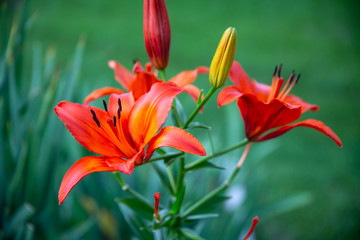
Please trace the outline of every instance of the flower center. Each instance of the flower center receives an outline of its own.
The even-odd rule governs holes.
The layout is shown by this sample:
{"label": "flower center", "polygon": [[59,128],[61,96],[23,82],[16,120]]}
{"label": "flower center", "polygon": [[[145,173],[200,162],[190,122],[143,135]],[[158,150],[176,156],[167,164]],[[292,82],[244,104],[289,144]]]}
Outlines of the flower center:
{"label": "flower center", "polygon": [[301,75],[300,73],[294,80],[295,74],[294,69],[291,73],[283,88],[281,89],[282,86],[285,80],[281,77],[282,63],[279,67],[279,69],[276,65],[272,80],[271,89],[268,98],[267,102],[269,102],[273,99],[278,99],[282,101],[289,93],[294,86],[298,82]]}

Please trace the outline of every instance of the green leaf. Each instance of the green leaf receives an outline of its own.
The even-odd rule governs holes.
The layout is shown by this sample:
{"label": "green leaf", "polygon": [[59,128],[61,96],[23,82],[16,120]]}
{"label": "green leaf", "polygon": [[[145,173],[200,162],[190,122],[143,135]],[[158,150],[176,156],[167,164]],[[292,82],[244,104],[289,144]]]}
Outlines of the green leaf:
{"label": "green leaf", "polygon": [[141,215],[142,217],[151,221],[153,218],[153,213],[154,213],[153,209],[144,204],[136,199],[132,198],[118,198],[114,200],[119,204],[122,204],[128,207],[137,214]]}
{"label": "green leaf", "polygon": [[189,239],[198,240],[205,240],[205,239],[199,236],[198,235],[196,232],[190,229],[186,228],[181,228],[179,231],[183,236],[189,238]]}
{"label": "green leaf", "polygon": [[17,231],[17,228],[25,223],[28,219],[34,215],[35,211],[35,210],[32,205],[31,205],[28,203],[24,203],[14,214],[10,220],[7,229],[5,229],[5,235],[8,235]]}
{"label": "green leaf", "polygon": [[307,205],[312,201],[312,196],[311,194],[307,192],[302,192],[304,193],[295,194],[280,201],[277,201],[275,204],[271,205],[260,211],[259,210],[259,215],[261,215],[262,219],[269,218],[288,212]]}
{"label": "green leaf", "polygon": [[203,94],[203,89],[201,89],[200,93],[197,100],[197,105],[199,105],[201,103]]}
{"label": "green leaf", "polygon": [[174,214],[178,214],[180,210],[184,197],[185,193],[185,185],[183,185],[178,193],[177,193],[175,202],[173,204],[171,208],[171,212]]}
{"label": "green leaf", "polygon": [[208,161],[206,161],[202,162],[201,164],[199,164],[192,168],[187,169],[187,171],[192,170],[198,170],[204,168],[212,168],[217,169],[224,170],[225,168],[220,167]]}
{"label": "green leaf", "polygon": [[150,165],[152,166],[159,177],[160,180],[165,187],[169,189],[172,194],[173,194],[173,189],[170,184],[169,179],[166,172],[159,166],[157,166],[159,165],[155,163]]}
{"label": "green leaf", "polygon": [[187,222],[188,220],[191,221],[205,219],[211,218],[215,218],[219,217],[219,214],[215,213],[209,213],[207,214],[203,214],[191,215],[186,218]]}
{"label": "green leaf", "polygon": [[176,109],[180,119],[181,125],[182,126],[185,122],[187,120],[187,116],[186,112],[183,107],[180,101],[179,101],[176,97],[174,101],[175,107]]}
{"label": "green leaf", "polygon": [[24,239],[26,240],[30,240],[34,239],[34,235],[35,229],[33,224],[27,223],[25,228],[25,232],[24,235],[25,235]]}
{"label": "green leaf", "polygon": [[211,126],[209,126],[200,122],[193,122],[189,124],[188,129],[197,128],[208,130],[211,130]]}
{"label": "green leaf", "polygon": [[96,222],[97,221],[93,218],[91,218],[86,221],[72,228],[64,233],[61,234],[60,239],[60,240],[75,239],[82,239],[85,234],[92,229],[93,226]]}
{"label": "green leaf", "polygon": [[118,204],[120,210],[125,220],[133,232],[141,239],[147,239],[152,240],[153,238],[144,224],[140,219],[136,217],[136,216],[133,212],[129,210],[127,206],[125,206],[122,204]]}

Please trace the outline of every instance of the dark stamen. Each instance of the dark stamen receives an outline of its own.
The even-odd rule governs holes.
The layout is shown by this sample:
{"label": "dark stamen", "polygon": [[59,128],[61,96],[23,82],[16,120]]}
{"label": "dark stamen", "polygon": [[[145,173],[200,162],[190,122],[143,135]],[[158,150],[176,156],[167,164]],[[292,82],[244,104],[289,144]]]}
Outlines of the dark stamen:
{"label": "dark stamen", "polygon": [[115,128],[116,126],[116,118],[117,117],[113,116],[113,122]]}
{"label": "dark stamen", "polygon": [[136,57],[132,59],[133,64],[137,64],[135,63],[140,61],[139,58]]}
{"label": "dark stamen", "polygon": [[93,116],[93,119],[96,123],[98,127],[100,127],[100,123],[97,117],[95,112],[93,111],[95,110],[90,109],[92,110],[90,110]]}
{"label": "dark stamen", "polygon": [[120,119],[121,109],[119,107],[117,113],[118,119]]}
{"label": "dark stamen", "polygon": [[277,72],[277,66],[276,64],[275,70],[273,74],[273,78],[276,74]]}
{"label": "dark stamen", "polygon": [[301,75],[300,73],[295,80],[295,84],[297,84]]}
{"label": "dark stamen", "polygon": [[108,112],[108,110],[107,105],[105,100],[103,100],[103,103],[105,111]]}
{"label": "dark stamen", "polygon": [[121,100],[119,97],[118,101],[118,105],[121,112],[122,111],[122,107]]}
{"label": "dark stamen", "polygon": [[294,79],[295,74],[294,69],[291,73],[289,83],[293,83],[292,82]]}
{"label": "dark stamen", "polygon": [[280,64],[278,74],[279,79],[280,77],[282,68],[282,64]]}

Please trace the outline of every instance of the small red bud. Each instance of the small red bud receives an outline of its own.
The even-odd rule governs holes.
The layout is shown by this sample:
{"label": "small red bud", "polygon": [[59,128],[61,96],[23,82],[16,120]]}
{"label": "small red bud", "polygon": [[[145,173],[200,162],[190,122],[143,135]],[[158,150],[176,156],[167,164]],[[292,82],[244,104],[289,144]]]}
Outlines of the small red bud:
{"label": "small red bud", "polygon": [[170,27],[169,19],[165,2],[164,0],[144,0],[144,14],[143,25],[145,45],[147,52],[153,66],[159,70],[162,70],[166,68],[168,64],[171,34]]}
{"label": "small red bud", "polygon": [[155,218],[159,218],[158,209],[160,197],[160,191],[159,193],[155,193],[154,195],[155,201],[155,212],[154,214]]}

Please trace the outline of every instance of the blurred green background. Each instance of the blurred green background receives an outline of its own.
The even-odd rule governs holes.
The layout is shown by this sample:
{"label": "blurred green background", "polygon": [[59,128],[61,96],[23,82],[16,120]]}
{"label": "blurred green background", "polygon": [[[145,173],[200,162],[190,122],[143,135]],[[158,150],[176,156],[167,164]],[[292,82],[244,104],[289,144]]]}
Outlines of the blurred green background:
{"label": "blurred green background", "polygon": [[[209,66],[221,35],[228,26],[237,28],[238,41],[235,59],[240,62],[251,78],[269,84],[275,65],[282,63],[284,77],[294,69],[303,76],[291,93],[320,106],[320,111],[305,113],[301,119],[313,118],[322,121],[336,132],[343,142],[344,148],[339,148],[325,136],[311,129],[298,128],[275,140],[253,145],[239,178],[226,194],[235,196],[230,202],[214,210],[220,212],[220,216],[196,227],[199,233],[207,239],[236,239],[248,228],[253,216],[259,215],[260,221],[253,239],[358,239],[360,234],[360,57],[360,25],[359,4],[355,1],[296,0],[292,1],[240,0],[184,0],[180,1],[167,1],[172,33],[171,51],[167,77],[202,65]],[[36,78],[44,73],[43,82],[46,86],[58,81],[60,90],[49,96],[39,88],[36,100],[26,116],[19,107],[19,126],[29,125],[23,135],[3,134],[16,123],[2,121],[1,151],[2,173],[1,207],[2,221],[0,231],[13,223],[13,217],[26,201],[32,205],[31,215],[26,218],[26,228],[37,239],[84,239],[113,238],[129,239],[132,234],[113,198],[124,195],[110,172],[93,174],[80,182],[61,206],[57,206],[57,191],[62,178],[68,168],[78,159],[89,154],[74,140],[51,110],[61,100],[81,101],[90,91],[103,86],[119,86],[106,62],[115,59],[131,70],[133,58],[138,58],[144,63],[148,61],[142,36],[142,0],[107,1],[93,0],[33,0],[26,3],[19,1],[2,1],[1,29],[1,53],[3,58],[9,37],[10,27],[14,18],[16,6],[24,6],[25,29],[21,39],[15,39],[15,44],[19,44],[20,66],[16,70],[19,104],[28,102],[26,89],[36,84]],[[196,118],[211,126],[215,149],[220,150],[242,139],[244,135],[241,117],[235,103],[218,109],[213,98],[206,106],[204,114]],[[226,171],[207,170],[203,173],[189,174],[186,181],[190,187],[195,182],[203,184],[202,189],[188,189],[186,199],[196,199],[216,186],[236,163],[241,154],[240,150],[214,160],[216,164],[225,167]],[[137,169],[126,180],[152,202],[152,193],[162,190],[150,164]],[[17,164],[10,161],[7,152],[12,147],[14,137],[21,144],[16,145],[13,155],[20,159],[21,151],[26,145],[31,151],[19,181],[19,192],[14,193],[10,206],[4,203],[9,196],[6,190]],[[6,120],[12,112],[5,99],[12,93],[5,80],[0,86],[2,97],[0,101],[1,117]],[[27,118],[38,114],[43,98],[51,99],[44,111],[51,115],[44,120],[33,122]],[[180,96],[188,113],[194,108],[194,104],[186,94]],[[206,91],[209,87],[207,76],[200,76],[195,84]],[[207,133],[197,130],[192,132],[209,148]],[[51,69],[52,74],[46,75],[47,68]],[[40,131],[39,137],[34,140],[33,136]],[[168,195],[164,192],[162,196],[164,202]]]}

